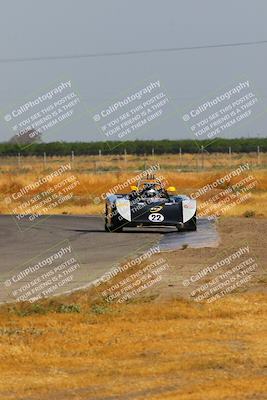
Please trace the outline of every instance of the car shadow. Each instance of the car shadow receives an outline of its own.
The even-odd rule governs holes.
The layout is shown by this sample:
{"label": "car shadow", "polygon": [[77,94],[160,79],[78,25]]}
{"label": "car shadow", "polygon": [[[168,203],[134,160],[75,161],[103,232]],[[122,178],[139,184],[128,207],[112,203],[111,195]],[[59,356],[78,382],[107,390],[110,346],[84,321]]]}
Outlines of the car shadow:
{"label": "car shadow", "polygon": [[68,230],[73,232],[84,233],[84,234],[89,233],[105,233],[109,234],[112,233],[131,234],[141,233],[144,234],[168,234],[175,233],[178,231],[174,230],[170,231],[164,230],[148,230],[150,229],[145,230],[140,228],[124,228],[122,232],[106,232],[104,228],[100,229],[68,229]]}

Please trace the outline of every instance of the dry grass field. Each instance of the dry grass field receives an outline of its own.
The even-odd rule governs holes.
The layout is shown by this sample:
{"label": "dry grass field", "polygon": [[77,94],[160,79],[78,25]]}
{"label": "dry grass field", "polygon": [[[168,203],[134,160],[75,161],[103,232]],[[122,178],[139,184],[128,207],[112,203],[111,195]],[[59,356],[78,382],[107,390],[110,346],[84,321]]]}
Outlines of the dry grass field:
{"label": "dry grass field", "polygon": [[[98,200],[105,193],[115,186],[126,181],[157,162],[161,165],[160,173],[170,185],[175,185],[180,192],[189,194],[229,173],[240,165],[249,162],[250,170],[242,173],[242,179],[251,175],[257,180],[257,185],[250,190],[251,195],[246,201],[227,210],[224,215],[259,217],[251,220],[244,218],[223,218],[219,224],[221,239],[220,248],[184,249],[165,256],[174,268],[173,273],[165,282],[165,289],[155,295],[152,291],[123,304],[108,304],[91,290],[74,293],[68,296],[57,297],[32,304],[23,303],[0,306],[0,400],[129,400],[265,400],[267,391],[266,375],[267,359],[266,350],[267,340],[266,336],[267,326],[266,277],[259,275],[256,285],[227,296],[211,304],[191,302],[183,297],[176,282],[181,271],[211,259],[219,252],[248,241],[262,268],[266,268],[265,250],[267,245],[266,227],[267,205],[267,190],[266,156],[262,154],[260,164],[256,155],[233,155],[230,161],[228,155],[205,155],[204,165],[194,155],[184,155],[181,164],[178,156],[161,156],[154,160],[128,156],[127,162],[121,157],[79,157],[73,162],[71,171],[64,174],[64,178],[74,174],[79,183],[74,189],[72,199],[53,209],[52,213],[84,214],[103,212],[103,202]],[[21,160],[20,166],[15,159],[2,159],[0,170],[0,213],[9,213],[22,202],[14,201],[8,205],[4,199],[69,162],[69,158],[49,159],[45,167],[40,159],[29,158]],[[239,180],[240,175],[200,198],[200,205]],[[40,189],[36,188],[25,197],[29,200],[39,193]],[[53,184],[61,182],[63,176],[53,179]],[[42,190],[49,190],[51,183],[42,185]]]}
{"label": "dry grass field", "polygon": [[266,399],[267,386],[266,375],[266,338],[267,320],[266,297],[259,293],[231,296],[210,305],[193,304],[179,299],[156,303],[137,302],[133,304],[115,306],[91,305],[86,295],[76,295],[66,299],[49,302],[36,306],[2,308],[0,314],[1,321],[0,334],[0,398],[7,400],[108,400],[146,399],[153,400],[204,400],[261,400]]}
{"label": "dry grass field", "polygon": [[[58,158],[47,158],[45,165],[40,158],[33,157],[21,158],[18,165],[17,158],[2,158],[0,169],[0,213],[5,214],[14,213],[14,209],[33,197],[42,191],[48,191],[51,186],[58,183],[67,177],[75,176],[77,184],[71,192],[71,197],[49,211],[40,208],[39,212],[45,214],[97,214],[103,212],[104,204],[103,198],[107,192],[111,190],[119,184],[123,184],[136,176],[153,165],[159,165],[161,170],[157,173],[164,178],[169,185],[176,186],[178,193],[192,194],[200,188],[219,179],[240,166],[248,163],[249,169],[237,177],[233,177],[231,181],[212,190],[198,198],[199,204],[213,198],[219,193],[248,176],[252,176],[257,183],[249,192],[249,197],[243,202],[225,209],[224,214],[231,216],[250,215],[267,216],[267,196],[266,192],[267,186],[267,154],[261,153],[260,160],[256,154],[232,154],[230,158],[228,154],[205,154],[202,161],[202,155],[184,154],[180,160],[179,155],[161,155],[154,160],[152,156],[140,157],[128,155],[126,160],[121,156],[97,156],[77,157],[71,164],[71,170],[60,177],[54,178],[52,182],[43,184],[41,188],[37,188],[30,191],[21,198],[13,201],[7,205],[4,199],[56,170],[62,165],[70,163],[70,158],[66,157]],[[130,190],[130,184],[125,186],[124,192]],[[209,209],[203,210],[203,215],[209,214]],[[226,196],[222,196],[219,201],[223,201]],[[216,202],[220,209],[220,204]]]}

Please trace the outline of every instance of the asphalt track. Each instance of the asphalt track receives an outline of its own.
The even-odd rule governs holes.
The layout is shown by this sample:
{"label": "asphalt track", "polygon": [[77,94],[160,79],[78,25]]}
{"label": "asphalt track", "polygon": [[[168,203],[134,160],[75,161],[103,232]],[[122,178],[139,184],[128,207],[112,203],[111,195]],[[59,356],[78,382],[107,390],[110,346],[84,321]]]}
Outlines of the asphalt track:
{"label": "asphalt track", "polygon": [[[44,290],[51,290],[49,296],[88,286],[92,282],[114,267],[118,263],[125,261],[130,257],[142,254],[148,249],[159,244],[161,251],[175,250],[185,246],[194,247],[209,247],[218,245],[218,237],[214,223],[204,219],[198,221],[198,232],[179,233],[173,228],[125,228],[123,233],[109,233],[104,231],[102,216],[51,216],[29,226],[27,223],[17,226],[13,216],[0,216],[0,303],[8,301],[14,301],[32,290],[31,295],[27,295],[24,299],[34,298],[40,291],[33,289],[38,287]],[[69,248],[71,252],[48,264],[49,258],[61,251]],[[59,270],[59,266],[67,262],[67,268]],[[70,257],[75,260],[76,264],[71,264]],[[37,264],[39,269],[34,271],[28,268],[36,268]],[[76,269],[72,265],[79,265]],[[52,269],[54,269],[52,278]]]}

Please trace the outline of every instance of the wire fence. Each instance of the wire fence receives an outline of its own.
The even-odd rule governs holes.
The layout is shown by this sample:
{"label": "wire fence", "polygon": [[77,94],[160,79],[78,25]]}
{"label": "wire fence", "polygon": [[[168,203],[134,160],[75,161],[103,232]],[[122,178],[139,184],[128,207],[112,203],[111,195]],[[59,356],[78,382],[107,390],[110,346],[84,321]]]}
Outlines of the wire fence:
{"label": "wire fence", "polygon": [[259,145],[255,152],[245,153],[233,153],[230,146],[225,153],[210,153],[203,148],[197,153],[184,153],[181,147],[177,154],[163,154],[157,155],[153,148],[151,154],[138,155],[132,154],[128,154],[125,148],[123,155],[103,155],[99,149],[99,155],[90,155],[76,156],[73,150],[68,156],[61,156],[57,155],[49,156],[45,153],[41,156],[25,156],[20,153],[14,156],[0,156],[0,172],[3,173],[10,171],[20,173],[33,169],[44,170],[54,169],[60,164],[68,162],[72,164],[72,170],[77,170],[81,172],[93,172],[95,173],[141,171],[146,169],[151,165],[158,163],[162,170],[177,171],[201,171],[205,170],[230,168],[247,162],[254,168],[258,168],[262,169],[267,168],[267,153],[261,152]]}

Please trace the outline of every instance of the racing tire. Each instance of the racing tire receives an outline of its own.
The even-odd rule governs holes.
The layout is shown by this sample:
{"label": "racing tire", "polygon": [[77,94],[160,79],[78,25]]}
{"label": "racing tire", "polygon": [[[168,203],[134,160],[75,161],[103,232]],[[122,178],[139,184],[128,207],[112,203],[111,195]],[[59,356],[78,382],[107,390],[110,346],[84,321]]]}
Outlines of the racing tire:
{"label": "racing tire", "polygon": [[117,226],[112,224],[108,226],[109,225],[105,224],[105,230],[106,232],[110,232],[114,233],[121,232],[123,231],[123,227]]}
{"label": "racing tire", "polygon": [[176,227],[178,232],[184,232],[193,231],[197,231],[197,223],[195,215],[194,217],[187,222],[182,225],[184,226],[181,226],[177,225]]}
{"label": "racing tire", "polygon": [[111,232],[113,233],[118,232],[122,232],[123,228],[123,227],[113,222],[111,217],[111,223],[108,223],[108,214],[107,207],[106,205],[105,216],[105,231],[107,232]]}

